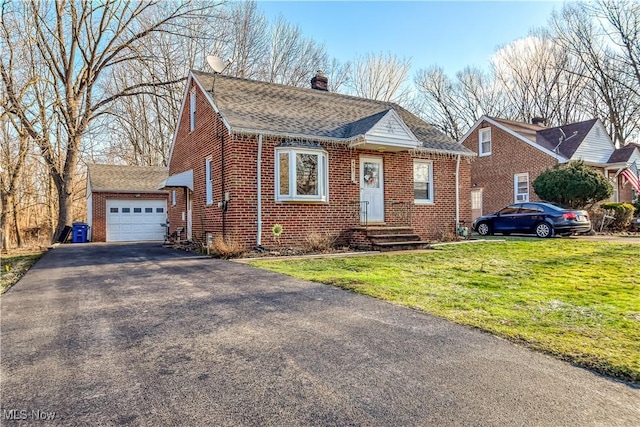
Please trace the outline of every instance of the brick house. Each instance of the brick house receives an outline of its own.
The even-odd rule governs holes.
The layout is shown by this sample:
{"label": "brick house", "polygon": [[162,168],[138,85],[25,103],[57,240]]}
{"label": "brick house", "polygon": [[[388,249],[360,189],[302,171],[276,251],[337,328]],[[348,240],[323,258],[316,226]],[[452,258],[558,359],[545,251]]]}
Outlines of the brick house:
{"label": "brick house", "polygon": [[630,202],[633,198],[632,186],[619,173],[635,162],[640,163],[640,150],[633,143],[618,149],[610,138],[600,120],[596,119],[550,128],[546,127],[541,119],[534,119],[531,124],[498,118],[482,116],[461,139],[462,145],[478,154],[471,167],[472,218],[497,211],[507,205],[515,202],[540,200],[533,190],[533,182],[541,172],[559,163],[563,163],[573,160],[581,160],[587,165],[594,167],[610,179],[614,185],[614,194],[610,200]]}
{"label": "brick house", "polygon": [[[424,241],[435,238],[445,229],[454,230],[458,220],[470,220],[470,159],[475,154],[396,104],[327,92],[327,78],[319,72],[311,81],[311,88],[301,88],[193,71],[188,76],[180,114],[170,152],[169,177],[160,187],[170,190],[169,220],[172,233],[180,230],[183,238],[204,242],[219,234],[239,241],[247,248],[274,245],[272,226],[279,223],[284,228],[278,244],[301,247],[310,233],[333,234],[341,243],[370,247],[391,234],[398,234],[392,240]],[[384,236],[375,241],[369,238],[374,233]]]}
{"label": "brick house", "polygon": [[149,167],[94,164],[89,164],[87,168],[87,221],[89,225],[89,240],[96,242],[139,241],[163,241],[166,231],[167,209],[168,191],[158,189],[158,183],[166,179],[169,171],[164,167]]}

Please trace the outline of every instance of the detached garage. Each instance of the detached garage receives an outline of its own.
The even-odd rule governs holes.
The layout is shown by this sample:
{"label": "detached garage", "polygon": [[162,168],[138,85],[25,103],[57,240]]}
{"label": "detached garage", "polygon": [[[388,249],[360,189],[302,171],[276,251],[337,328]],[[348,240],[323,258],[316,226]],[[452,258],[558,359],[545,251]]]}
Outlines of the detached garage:
{"label": "detached garage", "polygon": [[158,185],[168,178],[168,170],[163,167],[149,167],[91,164],[88,168],[87,181],[87,214],[89,227],[89,240],[96,242],[163,241],[166,229],[163,225],[167,219],[167,209],[168,191],[158,190]]}

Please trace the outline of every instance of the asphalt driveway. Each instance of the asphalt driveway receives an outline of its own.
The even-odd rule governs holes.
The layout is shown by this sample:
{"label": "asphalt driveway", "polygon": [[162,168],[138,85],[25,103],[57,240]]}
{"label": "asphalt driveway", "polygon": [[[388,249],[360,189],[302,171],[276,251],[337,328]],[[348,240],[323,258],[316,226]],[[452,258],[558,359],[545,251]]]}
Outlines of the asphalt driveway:
{"label": "asphalt driveway", "polygon": [[195,256],[149,244],[101,244],[65,245],[47,253],[18,284],[0,298],[1,319],[1,424],[70,425],[263,425],[267,426],[324,425],[509,425],[557,426],[562,425],[640,425],[640,391],[472,329],[405,308],[324,285],[298,280],[239,264]]}

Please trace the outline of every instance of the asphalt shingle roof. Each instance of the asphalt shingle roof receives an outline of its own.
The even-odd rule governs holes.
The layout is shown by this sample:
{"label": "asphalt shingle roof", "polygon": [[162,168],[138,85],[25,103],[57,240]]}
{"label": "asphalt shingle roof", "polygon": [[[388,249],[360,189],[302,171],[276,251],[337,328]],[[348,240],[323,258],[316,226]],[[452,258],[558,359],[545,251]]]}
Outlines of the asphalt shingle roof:
{"label": "asphalt shingle roof", "polygon": [[159,183],[168,178],[168,171],[166,167],[142,166],[130,166],[98,164],[88,164],[88,177],[92,192],[146,192],[159,193],[158,188]]}
{"label": "asphalt shingle roof", "polygon": [[[550,151],[554,151],[557,147],[558,153],[567,159],[571,158],[598,119],[593,119],[552,128],[548,128],[539,125],[492,117],[490,118],[525,138]],[[558,146],[563,131],[567,138]]]}
{"label": "asphalt shingle roof", "polygon": [[235,132],[258,133],[315,139],[347,140],[362,135],[380,120],[390,108],[396,112],[419,140],[423,148],[434,151],[457,153],[472,156],[473,152],[397,104],[344,95],[336,93],[263,82],[195,71],[192,71],[193,76],[210,94],[221,115]]}
{"label": "asphalt shingle roof", "polygon": [[[597,119],[593,119],[584,121],[547,129],[538,132],[536,143],[552,151],[557,147],[559,154],[568,159],[571,158],[597,121]],[[563,138],[563,142],[558,146],[561,137]],[[560,128],[564,132],[563,136]]]}
{"label": "asphalt shingle roof", "polygon": [[623,163],[628,162],[631,157],[633,153],[636,149],[640,150],[640,148],[638,145],[631,143],[615,150],[609,158],[608,163]]}
{"label": "asphalt shingle roof", "polygon": [[536,134],[538,131],[547,129],[543,126],[505,119],[500,118],[490,117],[493,120],[499,123],[533,142],[536,142]]}

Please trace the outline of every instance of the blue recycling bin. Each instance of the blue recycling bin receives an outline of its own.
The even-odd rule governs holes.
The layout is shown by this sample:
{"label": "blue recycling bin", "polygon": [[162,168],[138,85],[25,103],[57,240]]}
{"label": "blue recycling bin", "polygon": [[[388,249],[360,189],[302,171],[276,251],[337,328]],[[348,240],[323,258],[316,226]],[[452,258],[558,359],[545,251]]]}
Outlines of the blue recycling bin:
{"label": "blue recycling bin", "polygon": [[73,223],[72,228],[72,243],[86,243],[87,241],[89,225],[85,223],[82,223]]}

